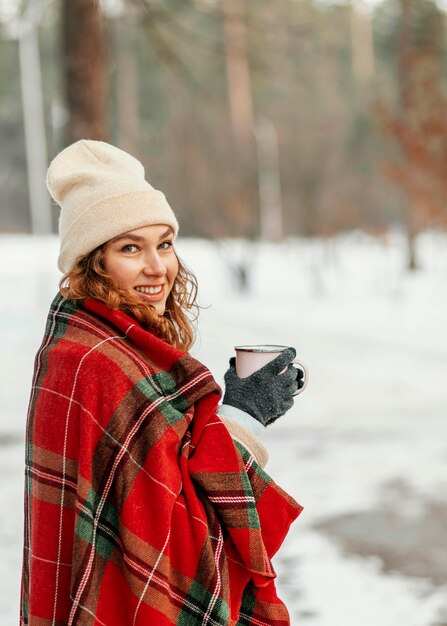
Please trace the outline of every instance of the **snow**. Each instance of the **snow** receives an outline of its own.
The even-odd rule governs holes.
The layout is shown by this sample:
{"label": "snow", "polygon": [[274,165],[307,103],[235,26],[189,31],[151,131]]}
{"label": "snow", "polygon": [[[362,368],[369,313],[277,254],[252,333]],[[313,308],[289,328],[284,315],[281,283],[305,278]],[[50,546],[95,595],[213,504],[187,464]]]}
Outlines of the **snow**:
{"label": "snow", "polygon": [[[275,559],[279,589],[290,610],[292,625],[327,626],[442,626],[447,620],[447,584],[435,586],[432,576],[409,577],[403,568],[385,572],[379,554],[359,553],[343,546],[336,534],[322,530],[321,524],[347,514],[391,512],[402,526],[402,546],[409,520],[422,520],[429,502],[447,503],[446,369],[447,345],[447,236],[433,232],[419,236],[418,249],[422,270],[406,272],[404,239],[398,231],[378,240],[356,232],[329,241],[297,239],[278,244],[237,241],[214,242],[190,239],[177,242],[180,255],[198,275],[202,308],[199,325],[200,332],[193,353],[207,365],[221,383],[234,345],[256,343],[294,345],[311,372],[309,386],[290,412],[265,431],[264,441],[270,452],[269,473],[305,507]],[[0,626],[17,623],[22,534],[23,434],[34,356],[41,339],[48,306],[56,290],[59,276],[56,266],[58,243],[56,237],[0,236],[3,265],[0,269],[2,353],[0,359],[2,390],[0,405],[0,496],[5,505],[0,513]],[[236,272],[243,265],[249,268],[250,290],[242,294],[236,287]]]}

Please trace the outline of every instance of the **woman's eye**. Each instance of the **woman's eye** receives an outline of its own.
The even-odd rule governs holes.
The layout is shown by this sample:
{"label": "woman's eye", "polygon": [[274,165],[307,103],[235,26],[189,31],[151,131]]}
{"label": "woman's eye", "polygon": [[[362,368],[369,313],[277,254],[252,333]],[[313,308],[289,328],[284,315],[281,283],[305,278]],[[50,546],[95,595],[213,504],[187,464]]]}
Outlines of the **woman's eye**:
{"label": "woman's eye", "polygon": [[134,252],[138,249],[136,245],[132,244],[128,244],[124,246],[123,245],[122,250],[124,252]]}
{"label": "woman's eye", "polygon": [[166,250],[173,246],[173,242],[171,241],[164,241],[166,242],[162,242],[159,247],[162,249]]}

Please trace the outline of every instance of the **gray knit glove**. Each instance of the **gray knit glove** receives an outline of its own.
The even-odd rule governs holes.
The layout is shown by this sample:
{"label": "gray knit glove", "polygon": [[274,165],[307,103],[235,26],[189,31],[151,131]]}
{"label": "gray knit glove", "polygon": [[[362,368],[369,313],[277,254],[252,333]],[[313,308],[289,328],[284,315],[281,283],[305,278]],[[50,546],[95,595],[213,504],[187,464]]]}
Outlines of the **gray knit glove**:
{"label": "gray knit glove", "polygon": [[230,367],[225,374],[225,392],[223,403],[237,408],[249,414],[265,426],[270,424],[283,415],[292,407],[294,400],[293,395],[298,389],[297,371],[291,364],[296,355],[295,348],[289,347],[283,351],[272,361],[246,378],[239,378],[236,373],[234,357],[230,359]]}

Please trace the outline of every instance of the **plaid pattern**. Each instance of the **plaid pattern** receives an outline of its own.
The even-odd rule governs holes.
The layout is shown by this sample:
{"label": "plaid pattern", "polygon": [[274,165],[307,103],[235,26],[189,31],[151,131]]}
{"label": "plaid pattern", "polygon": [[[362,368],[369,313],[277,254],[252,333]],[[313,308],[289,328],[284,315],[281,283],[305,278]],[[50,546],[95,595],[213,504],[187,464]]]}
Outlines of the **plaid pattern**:
{"label": "plaid pattern", "polygon": [[180,352],[144,330],[135,320],[119,311],[111,311],[98,301],[88,300],[81,306],[57,296],[51,307],[43,343],[37,355],[27,423],[24,556],[22,583],[21,625],[37,626],[88,625],[114,626],[183,625],[283,626],[290,623],[287,610],[276,595],[271,560],[301,507],[269,478],[240,443],[235,444],[215,412],[221,391],[208,370],[190,355]]}

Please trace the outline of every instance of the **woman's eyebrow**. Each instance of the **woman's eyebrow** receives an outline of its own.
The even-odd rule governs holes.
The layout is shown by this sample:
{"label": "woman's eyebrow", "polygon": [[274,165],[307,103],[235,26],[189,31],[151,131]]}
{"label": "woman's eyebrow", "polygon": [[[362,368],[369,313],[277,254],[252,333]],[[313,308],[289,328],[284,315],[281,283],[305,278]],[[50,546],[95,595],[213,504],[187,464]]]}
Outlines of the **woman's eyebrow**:
{"label": "woman's eyebrow", "polygon": [[[144,242],[146,238],[133,234],[129,233],[127,234],[123,234],[116,237],[110,240],[114,243],[123,240],[131,240],[137,242]],[[161,240],[170,235],[174,232],[170,226],[164,233],[160,235],[159,240]]]}
{"label": "woman's eyebrow", "polygon": [[173,231],[171,227],[170,227],[161,235],[160,236],[160,240],[174,233],[173,232]]}
{"label": "woman's eyebrow", "polygon": [[123,234],[112,239],[111,241],[113,242],[117,242],[124,239],[127,240],[131,239],[130,240],[138,242],[144,241],[144,238],[140,236],[131,234]]}

